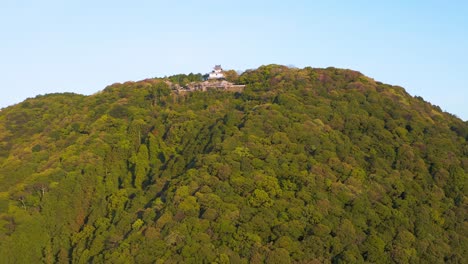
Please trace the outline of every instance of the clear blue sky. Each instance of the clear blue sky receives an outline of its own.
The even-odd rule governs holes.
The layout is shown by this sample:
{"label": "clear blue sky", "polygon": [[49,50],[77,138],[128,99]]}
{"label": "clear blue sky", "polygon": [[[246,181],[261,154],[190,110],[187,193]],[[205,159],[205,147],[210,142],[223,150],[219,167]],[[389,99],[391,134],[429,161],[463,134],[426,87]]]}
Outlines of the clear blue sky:
{"label": "clear blue sky", "polygon": [[186,1],[54,0],[0,0],[0,107],[5,107],[36,95],[54,92],[94,93],[113,83],[181,73],[207,73],[214,64],[221,64],[226,68],[243,70],[273,63],[288,65],[320,67],[332,66],[357,70],[379,81],[402,86],[412,95],[418,95],[465,120],[468,120],[468,1],[363,1],[277,1],[273,0],[245,1]]}

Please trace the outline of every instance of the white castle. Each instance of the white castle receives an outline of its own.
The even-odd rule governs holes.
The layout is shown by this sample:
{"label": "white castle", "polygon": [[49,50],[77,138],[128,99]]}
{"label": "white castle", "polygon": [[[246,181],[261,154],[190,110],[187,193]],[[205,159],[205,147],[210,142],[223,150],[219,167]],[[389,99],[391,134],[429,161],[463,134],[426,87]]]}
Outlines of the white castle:
{"label": "white castle", "polygon": [[215,66],[212,72],[209,73],[208,79],[223,79],[225,77],[223,73],[223,68],[222,70],[221,65],[215,65]]}

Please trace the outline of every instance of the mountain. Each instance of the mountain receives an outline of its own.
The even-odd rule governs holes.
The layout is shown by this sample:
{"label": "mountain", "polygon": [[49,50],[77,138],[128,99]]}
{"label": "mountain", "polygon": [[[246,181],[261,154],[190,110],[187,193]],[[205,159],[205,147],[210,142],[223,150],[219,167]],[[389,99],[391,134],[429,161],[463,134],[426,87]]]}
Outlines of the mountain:
{"label": "mountain", "polygon": [[267,65],[238,75],[232,70],[228,81],[246,86],[242,93],[215,90],[174,93],[170,87],[196,81],[201,75],[183,75],[110,85],[100,92],[90,96],[74,94],[50,94],[30,99],[0,111],[0,256],[3,263],[326,263],[460,263],[467,259],[467,223],[468,123],[417,97],[410,96],[403,88],[380,83],[355,71],[342,69],[290,68],[278,65]]}

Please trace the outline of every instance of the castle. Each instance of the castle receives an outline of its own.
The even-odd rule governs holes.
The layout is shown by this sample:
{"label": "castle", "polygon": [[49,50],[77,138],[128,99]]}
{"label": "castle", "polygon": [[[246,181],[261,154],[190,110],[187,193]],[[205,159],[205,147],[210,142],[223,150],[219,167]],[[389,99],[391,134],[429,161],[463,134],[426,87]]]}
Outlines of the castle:
{"label": "castle", "polygon": [[222,69],[221,65],[215,65],[215,66],[212,72],[209,73],[208,78],[209,79],[224,79],[225,77],[223,73],[223,69]]}
{"label": "castle", "polygon": [[176,84],[169,83],[173,91],[179,94],[183,94],[189,92],[200,91],[204,92],[210,90],[226,91],[233,92],[243,92],[245,85],[235,84],[226,80],[221,65],[215,65],[212,71],[204,76],[204,81],[197,81],[189,83],[183,86]]}

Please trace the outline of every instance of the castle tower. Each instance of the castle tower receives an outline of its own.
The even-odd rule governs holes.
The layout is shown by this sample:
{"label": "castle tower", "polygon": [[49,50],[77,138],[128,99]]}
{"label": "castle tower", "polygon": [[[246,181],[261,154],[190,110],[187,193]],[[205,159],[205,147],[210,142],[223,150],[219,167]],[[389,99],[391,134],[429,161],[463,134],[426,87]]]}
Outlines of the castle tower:
{"label": "castle tower", "polygon": [[223,79],[224,77],[223,70],[221,66],[222,65],[215,65],[215,66],[212,72],[209,73],[208,79]]}

